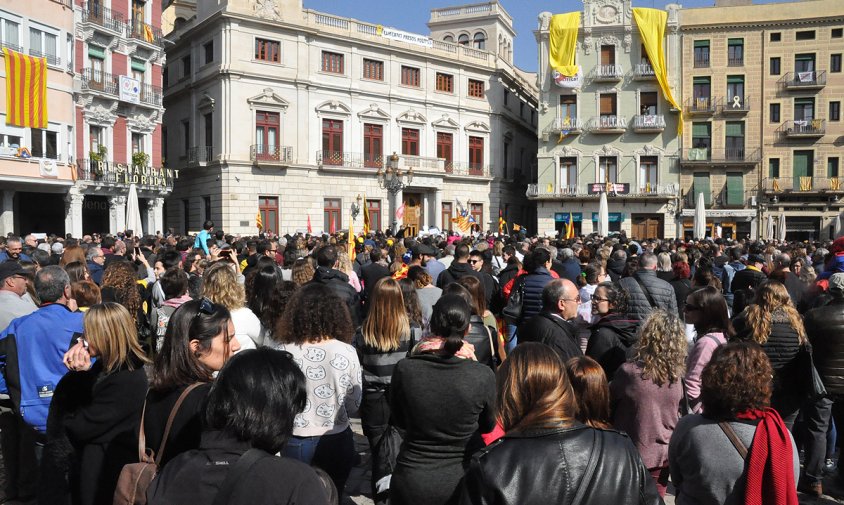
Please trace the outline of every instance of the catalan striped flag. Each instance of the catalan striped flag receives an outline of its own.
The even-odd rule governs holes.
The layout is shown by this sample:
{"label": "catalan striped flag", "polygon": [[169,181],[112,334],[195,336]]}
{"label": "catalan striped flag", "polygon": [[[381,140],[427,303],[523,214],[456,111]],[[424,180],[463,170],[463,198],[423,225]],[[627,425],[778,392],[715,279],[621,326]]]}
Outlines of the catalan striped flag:
{"label": "catalan striped flag", "polygon": [[47,110],[47,67],[46,58],[33,57],[4,48],[6,76],[6,125],[36,128],[47,128],[48,123]]}
{"label": "catalan striped flag", "polygon": [[263,230],[263,222],[261,213],[259,210],[256,215],[256,225],[258,229],[259,233]]}
{"label": "catalan striped flag", "polygon": [[364,236],[368,236],[371,230],[371,223],[367,200],[366,201],[366,196],[364,193],[363,200],[363,230]]}

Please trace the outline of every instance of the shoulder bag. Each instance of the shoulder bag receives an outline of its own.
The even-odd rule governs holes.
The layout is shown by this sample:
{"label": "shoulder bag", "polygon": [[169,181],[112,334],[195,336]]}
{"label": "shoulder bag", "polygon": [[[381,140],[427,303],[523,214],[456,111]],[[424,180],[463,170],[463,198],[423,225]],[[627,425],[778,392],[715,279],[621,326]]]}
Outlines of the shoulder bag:
{"label": "shoulder bag", "polygon": [[805,394],[810,401],[814,401],[822,397],[828,395],[825,386],[814,364],[812,352],[809,346],[802,344],[799,348],[796,358],[796,371],[798,378],[800,391]]}
{"label": "shoulder bag", "polygon": [[509,324],[516,324],[521,320],[523,311],[523,301],[525,285],[524,276],[516,277],[507,303],[501,313]]}
{"label": "shoulder bag", "polygon": [[657,304],[649,291],[644,285],[637,275],[634,273],[631,277],[637,282],[640,288],[643,292],[648,302],[652,308],[657,308]]}
{"label": "shoulder bag", "polygon": [[139,454],[139,462],[124,465],[120,473],[114,495],[113,505],[147,505],[147,491],[153,479],[158,472],[173,422],[183,402],[190,392],[203,383],[194,383],[186,388],[180,395],[170,412],[160,446],[157,453],[150,450],[146,447],[144,424],[146,400],[143,409],[140,423],[138,448]]}
{"label": "shoulder bag", "polygon": [[718,424],[721,429],[725,434],[736,449],[739,454],[743,460],[746,460],[748,452],[747,448],[740,439],[730,424],[727,421],[723,421],[718,423]]}

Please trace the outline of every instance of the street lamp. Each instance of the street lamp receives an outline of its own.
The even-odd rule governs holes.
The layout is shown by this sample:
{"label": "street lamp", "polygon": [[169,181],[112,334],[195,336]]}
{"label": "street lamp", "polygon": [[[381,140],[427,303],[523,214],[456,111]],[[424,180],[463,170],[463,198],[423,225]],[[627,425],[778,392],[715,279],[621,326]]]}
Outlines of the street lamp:
{"label": "street lamp", "polygon": [[383,172],[379,166],[376,176],[380,187],[387,190],[390,194],[394,195],[401,191],[413,181],[413,167],[409,168],[406,174],[399,168],[399,161],[400,157],[394,152],[388,159],[386,168]]}

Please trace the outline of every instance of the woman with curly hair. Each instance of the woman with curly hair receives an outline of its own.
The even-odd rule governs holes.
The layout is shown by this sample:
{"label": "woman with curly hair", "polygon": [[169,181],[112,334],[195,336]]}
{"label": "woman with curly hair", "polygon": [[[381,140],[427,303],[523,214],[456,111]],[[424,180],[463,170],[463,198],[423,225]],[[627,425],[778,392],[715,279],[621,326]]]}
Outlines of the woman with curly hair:
{"label": "woman with curly hair", "polygon": [[256,347],[261,335],[261,324],[258,318],[246,305],[244,286],[238,282],[238,277],[234,269],[238,267],[227,261],[219,261],[214,263],[203,273],[202,296],[214,303],[223,306],[231,313],[231,317],[235,330],[235,337],[238,341],[241,349],[251,349]]}
{"label": "woman with curly hair", "polygon": [[796,481],[799,470],[799,458],[793,439],[776,410],[770,408],[773,370],[765,352],[754,342],[736,342],[719,347],[713,354],[702,375],[701,395],[704,414],[686,416],[678,422],[668,448],[671,480],[676,489],[676,505],[711,505],[734,504],[797,505]]}
{"label": "woman with curly hair", "polygon": [[704,368],[711,358],[713,351],[734,336],[735,332],[729,318],[728,309],[725,298],[717,288],[711,286],[707,286],[691,292],[685,299],[684,310],[686,324],[693,325],[696,335],[693,344],[686,361],[686,369],[685,382],[689,405],[693,412],[700,412],[702,408],[700,401],[701,375]]}
{"label": "woman with curly hair", "polygon": [[806,391],[800,391],[801,382],[794,379],[800,375],[797,358],[800,347],[808,344],[802,318],[794,306],[786,288],[782,283],[769,280],[757,287],[754,303],[746,308],[744,312],[736,317],[734,322],[737,339],[750,340],[760,345],[770,359],[774,374],[771,404],[782,416],[790,430],[806,397]]}
{"label": "woman with curly hair", "polygon": [[610,429],[610,398],[607,378],[601,366],[593,359],[587,356],[580,356],[569,359],[566,363],[567,376],[575,396],[577,407],[577,420],[590,427],[601,429]]}
{"label": "woman with curly hair", "polygon": [[154,344],[154,332],[144,310],[144,301],[147,297],[146,289],[137,281],[137,272],[130,261],[115,261],[108,265],[103,274],[101,289],[101,302],[115,302],[124,306],[132,316],[135,324],[139,341],[146,351],[152,351]]}
{"label": "woman with curly hair", "polygon": [[323,469],[330,477],[341,495],[355,461],[355,449],[349,417],[357,412],[361,404],[362,386],[361,368],[356,351],[350,344],[354,333],[351,316],[347,306],[332,289],[321,283],[309,283],[293,294],[273,332],[274,347],[290,352],[306,377],[307,399],[304,411],[295,417],[293,435],[282,454]]}
{"label": "woman with curly hair", "polygon": [[247,281],[247,306],[258,318],[261,324],[261,332],[258,339],[257,346],[267,345],[277,324],[281,317],[290,298],[297,287],[294,282],[282,280],[279,270],[272,265],[265,265],[251,275]]}
{"label": "woman with curly hair", "polygon": [[598,285],[591,297],[592,312],[598,319],[590,328],[591,334],[587,345],[585,354],[599,363],[604,370],[609,380],[612,379],[617,368],[632,356],[638,336],[639,321],[627,314],[627,302],[628,296],[626,290],[615,283],[605,282]]}
{"label": "woman with curly hair", "polygon": [[291,277],[293,282],[299,287],[313,280],[315,269],[312,262],[307,258],[297,258],[291,269]]}
{"label": "woman with curly hair", "polygon": [[668,445],[678,419],[678,407],[683,396],[681,381],[685,373],[685,361],[687,353],[687,344],[683,325],[677,316],[656,308],[644,322],[634,357],[618,369],[610,386],[613,426],[629,435],[636,446],[645,464],[655,481],[661,496],[665,495],[669,475],[668,454]]}

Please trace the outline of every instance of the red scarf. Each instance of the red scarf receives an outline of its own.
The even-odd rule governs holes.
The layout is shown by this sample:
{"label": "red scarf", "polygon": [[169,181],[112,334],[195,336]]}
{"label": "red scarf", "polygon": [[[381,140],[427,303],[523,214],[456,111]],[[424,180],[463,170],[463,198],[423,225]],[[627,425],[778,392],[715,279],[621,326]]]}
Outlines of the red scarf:
{"label": "red scarf", "polygon": [[793,465],[793,449],[788,431],[778,412],[770,407],[760,410],[748,410],[738,414],[736,419],[753,420],[760,420],[747,458],[745,505],[798,505]]}

